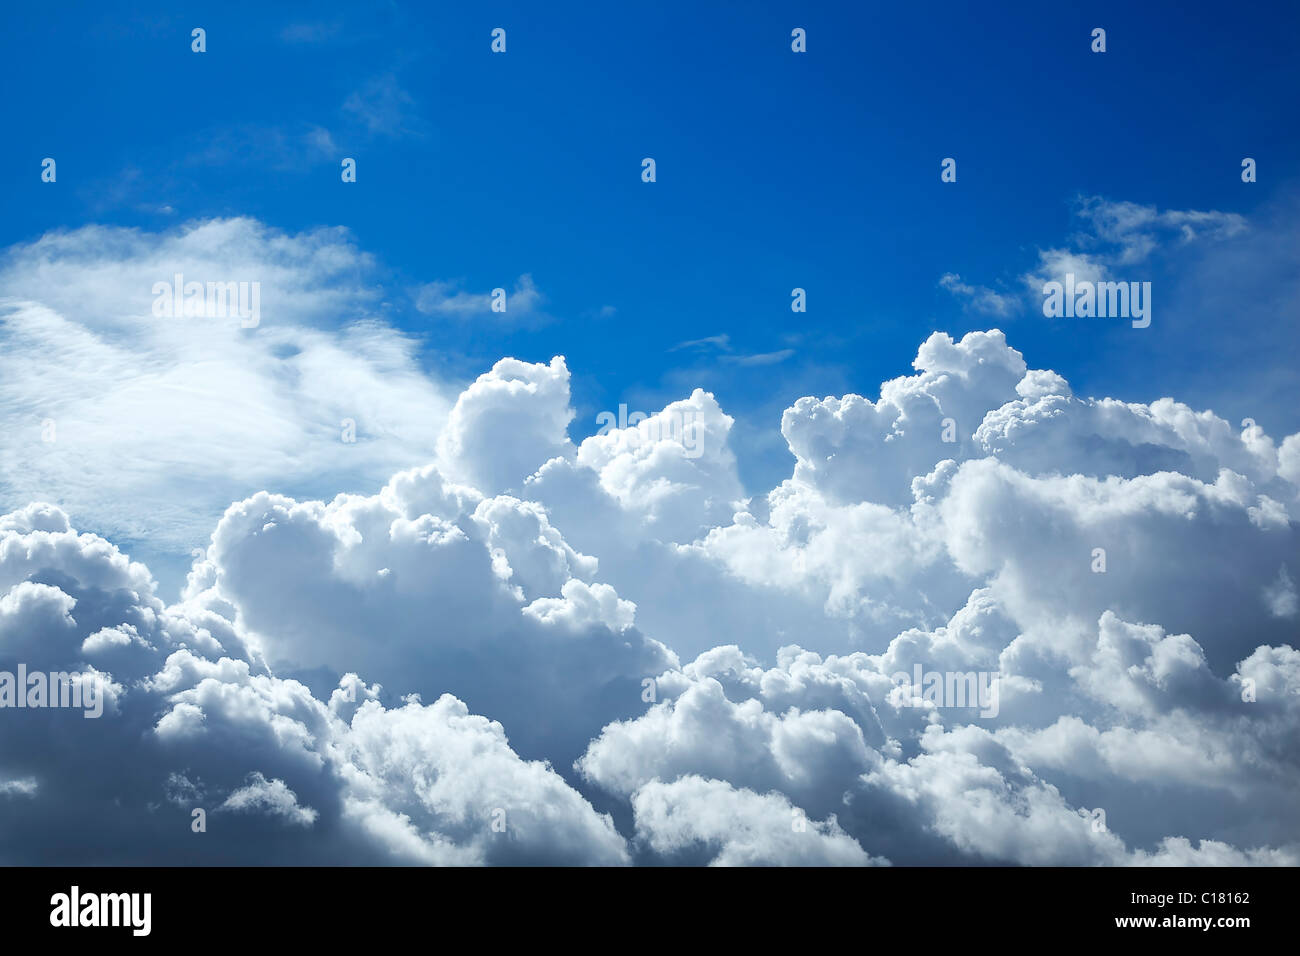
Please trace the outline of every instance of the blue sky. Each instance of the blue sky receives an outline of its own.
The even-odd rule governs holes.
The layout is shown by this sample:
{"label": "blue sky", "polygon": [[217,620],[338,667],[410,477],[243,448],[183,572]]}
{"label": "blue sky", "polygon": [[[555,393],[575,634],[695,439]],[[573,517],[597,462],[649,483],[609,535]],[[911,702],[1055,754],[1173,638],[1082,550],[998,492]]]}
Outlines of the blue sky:
{"label": "blue sky", "polygon": [[[1200,4],[907,5],[727,3],[638,5],[619,10],[576,4],[492,4],[462,9],[321,4],[295,12],[270,5],[89,6],[52,19],[34,9],[15,9],[0,72],[7,90],[3,243],[29,241],[52,229],[98,223],[164,229],[194,218],[247,215],[284,231],[344,225],[378,265],[387,319],[426,340],[425,363],[453,379],[468,380],[505,354],[537,362],[564,353],[574,374],[575,438],[595,430],[595,413],[623,402],[650,410],[703,385],[740,421],[734,438],[747,484],[761,489],[788,472],[790,458],[772,424],[795,397],[857,391],[873,398],[881,381],[901,373],[927,333],[1002,326],[1032,366],[1057,369],[1081,392],[1145,402],[1165,394],[1285,433],[1300,427],[1300,411],[1278,397],[1297,384],[1267,324],[1292,308],[1279,333],[1294,332],[1295,257],[1240,252],[1249,274],[1202,244],[1163,251],[1121,277],[1155,280],[1155,324],[1139,333],[1121,323],[1045,321],[1028,298],[1003,315],[982,314],[938,285],[944,273],[1003,294],[1020,291],[1039,250],[1069,246],[1077,197],[1247,216],[1255,236],[1295,217],[1298,65],[1286,47],[1300,23],[1294,4],[1243,4],[1226,13]],[[442,281],[479,294],[528,274],[544,299],[529,321],[441,320],[415,310],[413,288]],[[42,157],[58,158],[57,190],[38,181]],[[340,183],[340,157],[358,159],[358,183]],[[790,289],[808,289],[809,312],[791,314]],[[489,31],[507,28],[507,54],[489,53]],[[958,159],[958,183],[940,183],[939,161]],[[1259,182],[1240,182],[1241,157],[1258,160]],[[790,52],[792,27],[808,30],[808,54]],[[207,53],[190,52],[191,27],[207,29]],[[1092,27],[1108,30],[1107,53],[1090,52]],[[655,157],[659,181],[641,183],[640,160]],[[1196,279],[1226,269],[1213,297]],[[724,335],[727,347],[674,345]]]}

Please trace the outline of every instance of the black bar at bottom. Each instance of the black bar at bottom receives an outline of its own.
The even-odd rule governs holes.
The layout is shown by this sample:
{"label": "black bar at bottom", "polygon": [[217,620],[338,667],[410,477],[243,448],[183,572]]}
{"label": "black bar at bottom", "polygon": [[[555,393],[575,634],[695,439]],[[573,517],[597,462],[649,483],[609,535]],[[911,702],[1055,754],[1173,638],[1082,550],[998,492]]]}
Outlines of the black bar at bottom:
{"label": "black bar at bottom", "polygon": [[[343,868],[7,868],[1,871],[0,912],[7,940],[38,935],[84,942],[112,937],[126,943],[193,940],[377,941],[396,931],[449,942],[448,928],[462,928],[484,943],[518,935],[531,941],[586,939],[593,944],[640,940],[653,945],[684,932],[732,942],[748,938],[773,946],[775,933],[814,934],[805,941],[809,950],[844,933],[867,949],[884,943],[890,929],[920,947],[947,941],[1063,941],[1104,938],[1230,946],[1293,937],[1296,925],[1292,895],[1295,873],[1282,869],[1069,869],[937,868],[705,870],[654,868],[632,870]],[[143,914],[148,893],[148,935]]]}

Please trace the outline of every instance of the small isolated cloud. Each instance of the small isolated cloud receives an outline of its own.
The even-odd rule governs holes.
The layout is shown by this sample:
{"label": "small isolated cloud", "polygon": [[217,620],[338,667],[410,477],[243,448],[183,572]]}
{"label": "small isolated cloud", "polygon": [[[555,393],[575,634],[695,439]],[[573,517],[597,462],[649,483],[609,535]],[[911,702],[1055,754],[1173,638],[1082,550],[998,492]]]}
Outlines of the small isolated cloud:
{"label": "small isolated cloud", "polygon": [[7,780],[0,780],[0,796],[11,796],[34,797],[39,790],[39,786],[35,778],[30,777]]}
{"label": "small isolated cloud", "polygon": [[339,154],[339,149],[328,129],[318,126],[311,126],[303,136],[310,149],[318,155],[333,157]]}
{"label": "small isolated cloud", "polygon": [[722,357],[722,361],[742,366],[765,366],[779,363],[794,355],[796,350],[788,348],[772,352],[741,355],[727,355]]}
{"label": "small isolated cloud", "polygon": [[955,296],[964,300],[968,308],[978,313],[1000,317],[1009,316],[1015,309],[1015,299],[983,286],[973,286],[963,282],[959,274],[947,273],[941,277],[939,285]]}
{"label": "small isolated cloud", "polygon": [[343,113],[363,127],[369,134],[390,137],[423,133],[424,124],[416,113],[416,101],[391,72],[369,79],[347,96],[342,105]]}
{"label": "small isolated cloud", "polygon": [[254,772],[249,775],[247,784],[229,795],[222,805],[222,809],[239,812],[262,813],[282,820],[289,825],[308,827],[316,821],[318,814],[313,808],[300,806],[296,795],[279,779],[268,780],[259,772]]}
{"label": "small isolated cloud", "polygon": [[[431,315],[462,319],[473,317],[499,317],[503,322],[536,316],[545,296],[537,289],[531,274],[522,274],[516,281],[512,290],[502,289],[504,296],[494,295],[493,291],[477,293],[464,290],[459,282],[437,281],[424,284],[415,291],[415,305],[420,312]],[[504,310],[493,310],[493,304],[498,301],[504,303]]]}
{"label": "small isolated cloud", "polygon": [[770,365],[782,362],[795,354],[795,350],[788,348],[765,353],[736,353],[728,333],[680,342],[668,349],[669,352],[688,350],[700,353],[718,353],[718,360],[727,364],[745,367]]}
{"label": "small isolated cloud", "polygon": [[701,349],[708,348],[726,351],[730,349],[730,337],[726,334],[717,335],[684,341],[671,347],[668,351],[676,351],[686,349]]}
{"label": "small isolated cloud", "polygon": [[1287,569],[1284,565],[1279,571],[1277,578],[1264,589],[1265,599],[1272,614],[1279,618],[1293,618],[1300,614],[1300,596]]}
{"label": "small isolated cloud", "polygon": [[290,44],[311,44],[324,43],[338,36],[342,28],[341,24],[337,22],[300,22],[287,25],[281,30],[280,35],[281,40]]}
{"label": "small isolated cloud", "polygon": [[246,166],[254,164],[269,167],[278,171],[305,172],[323,161],[335,159],[339,154],[338,147],[327,127],[299,122],[280,125],[238,122],[214,126],[204,131],[202,149],[186,154],[179,163],[180,167]]}
{"label": "small isolated cloud", "polygon": [[1153,205],[1145,205],[1093,196],[1079,198],[1076,202],[1076,214],[1088,227],[1080,238],[1083,243],[1111,247],[1110,255],[1117,264],[1127,265],[1144,260],[1161,245],[1169,242],[1186,243],[1200,239],[1214,241],[1230,238],[1246,231],[1248,223],[1240,214],[1215,211],[1175,210],[1160,211]]}
{"label": "small isolated cloud", "polygon": [[1250,227],[1240,214],[1216,211],[1172,210],[1159,211],[1157,207],[1091,196],[1077,198],[1072,206],[1075,218],[1081,227],[1071,238],[1070,246],[1039,248],[1036,264],[1020,274],[1017,284],[1024,291],[1014,294],[1000,293],[989,287],[964,281],[960,275],[951,272],[942,274],[938,284],[963,302],[973,312],[999,318],[1009,317],[1022,307],[1035,311],[1040,308],[1043,285],[1051,281],[1064,282],[1067,274],[1073,274],[1077,283],[1109,281],[1115,270],[1145,262],[1164,247],[1182,247],[1195,242],[1223,242],[1245,233]]}

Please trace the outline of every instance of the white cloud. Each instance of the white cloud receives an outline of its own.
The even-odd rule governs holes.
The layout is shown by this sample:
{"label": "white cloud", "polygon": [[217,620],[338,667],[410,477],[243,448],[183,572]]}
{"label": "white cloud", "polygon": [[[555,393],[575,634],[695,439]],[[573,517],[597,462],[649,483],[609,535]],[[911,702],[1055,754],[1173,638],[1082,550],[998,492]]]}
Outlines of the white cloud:
{"label": "white cloud", "polygon": [[342,111],[365,128],[369,134],[391,137],[423,132],[425,125],[415,108],[415,101],[411,94],[404,88],[392,72],[369,78],[347,96],[342,105]]}
{"label": "white cloud", "polygon": [[[154,548],[181,551],[201,543],[228,502],[267,486],[283,490],[375,486],[400,468],[430,460],[451,402],[419,369],[415,342],[372,316],[378,304],[369,288],[357,281],[373,267],[341,229],[284,235],[245,218],[194,223],[160,234],[94,226],[52,235],[6,251],[0,271],[0,429],[11,438],[0,445],[0,498],[20,506],[32,500],[56,500],[82,524],[119,536],[147,539]],[[261,323],[242,329],[238,319],[154,317],[153,284],[172,281],[177,272],[188,280],[261,282]],[[356,443],[344,442],[345,418],[355,422]]]}
{"label": "white cloud", "polygon": [[1116,257],[1118,264],[1127,265],[1145,260],[1161,243],[1173,241],[1187,243],[1200,239],[1221,240],[1241,234],[1248,229],[1245,218],[1238,214],[1215,211],[1173,210],[1158,211],[1154,205],[1145,205],[1093,196],[1080,198],[1077,202],[1076,215],[1088,224],[1091,240],[1117,247]]}
{"label": "white cloud", "polygon": [[318,816],[315,810],[299,805],[295,794],[280,780],[268,780],[259,772],[255,771],[249,775],[247,784],[229,795],[220,808],[237,812],[263,812],[269,815],[282,818],[290,824],[307,827],[314,823]]}
{"label": "white cloud", "polygon": [[[369,294],[350,277],[365,259],[337,232],[285,237],[239,219],[153,236],[118,230],[57,235],[8,253],[0,410],[26,439],[0,452],[5,498],[63,498],[67,509],[34,502],[0,517],[0,669],[78,670],[107,696],[103,718],[24,709],[0,745],[7,845],[19,861],[59,842],[106,859],[336,862],[829,864],[833,863],[1284,864],[1299,861],[1300,657],[1294,646],[1300,505],[1300,436],[1276,438],[1164,397],[1146,405],[1077,395],[1059,373],[1031,367],[998,330],[926,339],[909,374],[884,383],[878,396],[801,397],[780,421],[795,462],[791,476],[764,495],[746,496],[729,445],[734,420],[702,389],[637,424],[573,443],[569,368],[561,355],[539,364],[504,358],[448,402],[417,368],[410,342],[379,322],[349,323],[337,309],[369,314]],[[265,268],[267,314],[257,330],[157,324],[140,297],[178,261],[186,271]],[[179,601],[164,603],[148,569],[102,537],[76,530],[88,524],[152,535],[184,526],[212,533]],[[892,679],[910,669],[997,673],[997,713],[914,697]],[[1150,230],[1219,234],[1232,224],[1119,210],[1100,232],[1137,256]],[[342,395],[366,395],[386,437],[348,448],[331,435]],[[42,402],[57,410],[58,442],[31,468]],[[193,809],[221,810],[222,839],[205,842],[188,828]],[[112,822],[96,841],[67,832],[68,820]],[[320,495],[283,488],[314,467]],[[665,425],[690,413],[692,438]]]}
{"label": "white cloud", "polygon": [[953,273],[946,273],[940,277],[939,285],[954,295],[966,301],[969,307],[977,313],[998,317],[1006,317],[1012,314],[1016,308],[1015,298],[983,286],[973,286],[962,281],[960,275]]}
{"label": "white cloud", "polygon": [[1019,280],[1023,288],[1020,296],[1000,293],[987,287],[965,281],[956,273],[944,273],[938,284],[963,301],[970,310],[997,318],[1006,318],[1017,312],[1018,302],[1037,314],[1042,306],[1042,287],[1049,282],[1065,282],[1067,274],[1073,274],[1077,283],[1105,281],[1118,274],[1126,281],[1141,278],[1132,270],[1141,267],[1149,274],[1153,257],[1163,248],[1180,248],[1196,243],[1222,243],[1249,233],[1247,221],[1241,214],[1216,211],[1176,210],[1159,211],[1156,206],[1111,200],[1098,196],[1079,196],[1074,202],[1072,211],[1081,228],[1071,238],[1069,246],[1039,248],[1036,264],[1021,274]]}
{"label": "white cloud", "polygon": [[[427,707],[413,697],[394,709],[380,703],[381,688],[345,674],[326,702],[302,684],[269,674],[257,655],[243,655],[257,641],[223,613],[239,615],[209,592],[166,608],[116,549],[97,537],[68,530],[28,530],[33,524],[67,527],[61,515],[47,507],[4,517],[0,545],[5,580],[22,582],[2,589],[9,609],[49,603],[67,620],[26,620],[17,631],[0,628],[0,670],[13,671],[19,659],[33,670],[85,670],[84,639],[101,624],[133,627],[142,641],[102,647],[114,707],[97,720],[50,710],[5,711],[12,731],[0,746],[0,791],[7,795],[43,794],[43,798],[6,811],[5,836],[11,859],[48,862],[54,832],[64,837],[55,858],[80,861],[284,862],[413,863],[623,863],[629,858],[624,839],[546,764],[523,760],[512,750],[500,724],[471,714],[464,703],[446,694]],[[221,811],[220,835],[191,830],[192,810]]]}
{"label": "white cloud", "polygon": [[1284,564],[1279,570],[1276,580],[1265,587],[1264,592],[1264,597],[1270,611],[1275,617],[1284,618],[1295,618],[1300,611],[1300,597],[1298,597],[1295,585]]}
{"label": "white cloud", "polygon": [[437,316],[464,319],[471,318],[499,318],[503,322],[536,315],[545,298],[536,287],[531,275],[525,274],[517,278],[512,291],[502,290],[507,293],[500,300],[504,306],[504,311],[493,311],[494,297],[493,292],[473,293],[465,291],[455,282],[437,281],[424,284],[416,290],[415,305],[420,312]]}
{"label": "white cloud", "polygon": [[725,782],[690,776],[668,783],[654,781],[639,789],[632,799],[638,836],[655,852],[670,857],[701,848],[710,866],[856,866],[888,864],[885,860],[871,857],[831,819],[811,822],[778,793],[761,794],[736,789]]}
{"label": "white cloud", "polygon": [[569,373],[563,357],[555,356],[548,365],[527,363],[512,359],[502,359],[462,392],[455,402],[439,444],[441,466],[446,473],[492,494],[522,487],[524,480],[552,457],[569,457],[573,447],[567,435],[567,426],[575,415],[569,404]]}

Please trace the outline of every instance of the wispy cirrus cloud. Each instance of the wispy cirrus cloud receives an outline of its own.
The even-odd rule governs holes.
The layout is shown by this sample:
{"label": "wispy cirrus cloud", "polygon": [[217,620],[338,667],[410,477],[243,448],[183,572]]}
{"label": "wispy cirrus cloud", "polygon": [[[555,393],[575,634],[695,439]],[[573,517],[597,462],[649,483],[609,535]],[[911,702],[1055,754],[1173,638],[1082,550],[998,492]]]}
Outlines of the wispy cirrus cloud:
{"label": "wispy cirrus cloud", "polygon": [[669,348],[668,352],[687,351],[703,354],[712,354],[722,363],[744,367],[771,365],[782,362],[796,354],[796,349],[787,348],[761,353],[736,353],[729,335],[725,333],[681,342]]}
{"label": "wispy cirrus cloud", "polygon": [[1073,214],[1080,227],[1070,237],[1067,245],[1040,247],[1036,254],[1037,261],[1016,278],[1019,291],[1008,293],[965,280],[955,272],[942,274],[938,284],[975,313],[1005,319],[1023,311],[1033,313],[1040,309],[1043,283],[1062,280],[1071,273],[1080,281],[1099,282],[1113,275],[1115,269],[1147,262],[1160,251],[1184,253],[1191,246],[1205,247],[1239,238],[1249,231],[1248,221],[1240,214],[1220,211],[1160,210],[1155,206],[1094,196],[1079,196],[1072,202]]}
{"label": "wispy cirrus cloud", "polygon": [[[159,233],[91,225],[9,248],[0,259],[0,431],[11,437],[0,446],[0,496],[9,502],[44,497],[61,502],[89,526],[183,550],[200,540],[230,500],[251,489],[364,485],[433,454],[436,432],[450,405],[440,386],[418,367],[418,343],[383,320],[383,305],[367,280],[376,266],[340,228],[285,234],[247,218],[193,222]],[[153,312],[154,284],[172,281],[179,272],[187,282],[258,282],[262,318],[257,328],[241,328],[238,320],[157,317]],[[354,422],[356,442],[344,442],[345,419]]]}
{"label": "wispy cirrus cloud", "polygon": [[1216,241],[1231,238],[1245,232],[1248,227],[1246,219],[1239,214],[1215,211],[1179,210],[1158,210],[1156,206],[1123,201],[1114,201],[1095,196],[1081,197],[1075,200],[1075,215],[1088,226],[1077,238],[1084,247],[1100,247],[1106,250],[1105,254],[1119,265],[1127,265],[1145,260],[1162,245],[1178,245],[1200,241]]}
{"label": "wispy cirrus cloud", "polygon": [[389,72],[370,78],[347,96],[342,105],[344,115],[364,128],[369,134],[391,138],[406,135],[423,135],[426,129],[425,121],[419,116],[415,99],[401,84],[394,73]]}
{"label": "wispy cirrus cloud", "polygon": [[983,314],[1002,317],[1010,315],[1016,308],[1015,297],[1002,294],[983,286],[973,286],[962,281],[960,275],[953,273],[945,273],[940,280],[939,285],[956,296],[965,300],[973,311]]}
{"label": "wispy cirrus cloud", "polygon": [[336,38],[341,34],[343,27],[341,21],[303,21],[286,25],[280,32],[281,41],[292,44],[316,44],[328,42]]}
{"label": "wispy cirrus cloud", "polygon": [[[496,295],[493,291],[473,292],[464,289],[459,281],[435,281],[423,284],[414,291],[415,308],[422,313],[443,318],[464,319],[475,317],[495,318],[504,321],[515,321],[538,318],[545,298],[529,273],[517,278],[511,291],[499,286],[503,295]],[[501,302],[501,308],[494,310],[494,302]]]}

